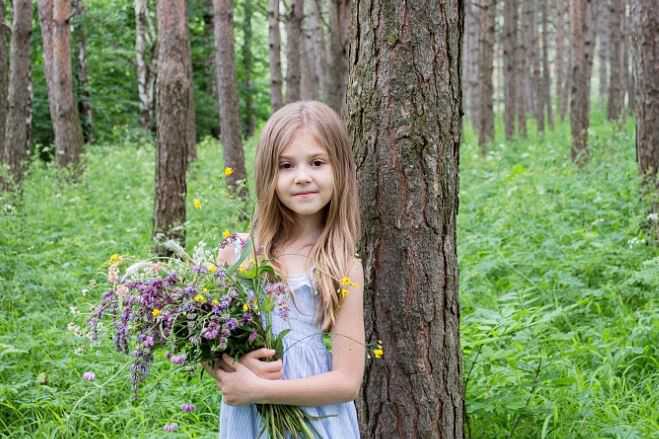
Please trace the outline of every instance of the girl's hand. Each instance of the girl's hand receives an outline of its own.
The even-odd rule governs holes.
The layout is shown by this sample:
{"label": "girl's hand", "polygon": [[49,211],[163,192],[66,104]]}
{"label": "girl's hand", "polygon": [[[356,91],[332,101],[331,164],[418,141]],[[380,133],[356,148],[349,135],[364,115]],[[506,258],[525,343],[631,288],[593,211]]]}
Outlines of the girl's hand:
{"label": "girl's hand", "polygon": [[265,361],[266,358],[269,358],[276,354],[275,350],[266,348],[262,348],[250,352],[242,356],[239,362],[249,369],[260,378],[272,380],[277,380],[282,378],[282,360],[270,361]]}
{"label": "girl's hand", "polygon": [[259,377],[248,368],[239,362],[237,362],[224,353],[222,359],[226,365],[233,369],[233,371],[226,371],[219,368],[213,369],[204,364],[207,371],[216,379],[218,387],[222,391],[224,403],[231,405],[246,405],[257,401],[262,398],[261,391],[265,379]]}

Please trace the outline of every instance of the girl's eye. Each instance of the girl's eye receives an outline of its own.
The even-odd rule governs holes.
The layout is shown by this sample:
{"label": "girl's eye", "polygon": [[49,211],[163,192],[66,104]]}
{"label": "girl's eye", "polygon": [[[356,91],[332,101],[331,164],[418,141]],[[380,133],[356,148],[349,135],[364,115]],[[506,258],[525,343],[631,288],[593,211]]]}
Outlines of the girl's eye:
{"label": "girl's eye", "polygon": [[315,160],[313,163],[318,165],[316,166],[321,166],[324,162],[319,160]]}
{"label": "girl's eye", "polygon": [[288,164],[290,163],[283,163],[279,165],[279,167],[280,169],[285,168],[290,165]]}

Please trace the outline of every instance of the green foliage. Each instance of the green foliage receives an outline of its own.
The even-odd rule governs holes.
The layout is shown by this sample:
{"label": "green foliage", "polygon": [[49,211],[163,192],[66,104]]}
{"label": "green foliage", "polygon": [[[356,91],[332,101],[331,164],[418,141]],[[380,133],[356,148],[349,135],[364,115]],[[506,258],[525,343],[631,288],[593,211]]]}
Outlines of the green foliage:
{"label": "green foliage", "polygon": [[[646,204],[640,199],[631,125],[608,125],[600,112],[594,112],[590,136],[594,160],[580,171],[569,162],[569,131],[564,123],[541,139],[531,127],[529,139],[506,143],[498,139],[486,159],[480,159],[472,131],[466,130],[462,152],[459,226],[460,290],[468,426],[471,438],[657,438],[659,315],[659,251],[646,230]],[[163,424],[177,421],[181,437],[217,437],[219,396],[212,380],[179,373],[161,357],[156,360],[138,402],[130,403],[127,357],[115,352],[109,340],[93,350],[75,333],[99,298],[109,255],[116,253],[142,259],[150,255],[153,196],[154,147],[141,132],[117,129],[125,142],[93,146],[85,157],[86,171],[80,182],[68,183],[50,166],[35,161],[29,172],[21,196],[0,195],[0,431],[7,437],[161,437]],[[218,242],[225,228],[244,232],[248,224],[238,222],[240,210],[253,213],[253,171],[255,140],[250,138],[245,147],[251,200],[245,205],[229,197],[222,173],[223,163],[219,145],[209,137],[198,145],[199,159],[190,166],[188,180],[187,248],[199,241]],[[186,401],[194,403],[198,410],[184,414],[178,406]],[[89,369],[97,373],[95,382],[84,382],[80,376]],[[201,209],[193,209],[193,198],[201,199]]]}
{"label": "green foliage", "polygon": [[461,194],[458,232],[461,276],[462,336],[469,430],[471,438],[656,438],[659,425],[656,410],[659,405],[659,308],[657,298],[659,287],[659,250],[643,228],[647,216],[646,205],[641,201],[634,154],[633,126],[610,126],[596,110],[589,133],[594,160],[581,171],[569,161],[569,127],[565,123],[541,137],[531,129],[530,138],[509,143],[495,142],[486,158],[480,158],[473,132],[466,131],[461,167]]}

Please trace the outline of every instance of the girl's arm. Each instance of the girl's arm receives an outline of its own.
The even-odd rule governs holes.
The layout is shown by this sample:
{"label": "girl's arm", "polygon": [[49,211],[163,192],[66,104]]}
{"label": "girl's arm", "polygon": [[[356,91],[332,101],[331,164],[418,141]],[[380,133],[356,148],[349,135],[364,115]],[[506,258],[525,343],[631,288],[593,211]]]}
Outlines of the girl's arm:
{"label": "girl's arm", "polygon": [[348,288],[349,293],[343,302],[337,313],[335,325],[332,331],[332,370],[326,373],[300,379],[282,380],[273,380],[262,382],[260,398],[254,402],[310,406],[320,405],[353,400],[357,398],[361,386],[365,364],[363,301],[363,269],[360,260],[355,258],[349,277],[356,285]]}
{"label": "girl's arm", "polygon": [[[223,394],[224,401],[229,404],[236,405],[251,403],[268,403],[307,406],[314,406],[354,400],[357,396],[361,386],[365,364],[363,304],[363,271],[360,260],[355,259],[349,277],[356,285],[346,288],[350,291],[337,312],[335,325],[332,331],[332,370],[326,373],[299,379],[281,380],[265,380],[259,379],[245,369],[238,366],[235,372],[213,371]],[[231,364],[231,360],[228,356],[224,359]]]}

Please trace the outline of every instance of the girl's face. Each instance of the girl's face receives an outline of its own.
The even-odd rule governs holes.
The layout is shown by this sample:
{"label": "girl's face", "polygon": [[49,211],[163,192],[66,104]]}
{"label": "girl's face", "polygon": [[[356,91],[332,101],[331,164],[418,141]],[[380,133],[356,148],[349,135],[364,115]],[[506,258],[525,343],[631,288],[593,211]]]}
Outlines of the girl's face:
{"label": "girl's face", "polygon": [[334,184],[333,170],[327,153],[307,130],[300,130],[282,152],[279,158],[277,185],[276,193],[280,201],[287,207],[298,215],[304,217],[313,216],[319,214],[324,206],[331,200]]}

